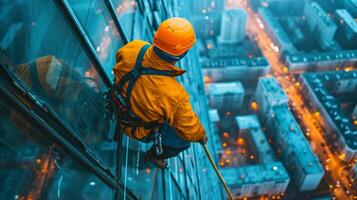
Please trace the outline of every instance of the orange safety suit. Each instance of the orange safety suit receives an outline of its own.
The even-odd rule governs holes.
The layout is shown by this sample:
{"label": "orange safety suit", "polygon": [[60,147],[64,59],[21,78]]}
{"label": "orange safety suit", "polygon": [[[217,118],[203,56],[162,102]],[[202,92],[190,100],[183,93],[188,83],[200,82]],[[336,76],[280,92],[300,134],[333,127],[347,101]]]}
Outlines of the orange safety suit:
{"label": "orange safety suit", "polygon": [[[193,111],[189,99],[189,95],[181,84],[174,77],[154,75],[145,75],[139,77],[136,81],[131,93],[130,103],[132,111],[134,114],[145,122],[157,121],[161,123],[166,122],[176,130],[178,136],[187,141],[201,141],[205,136],[205,131],[200,122],[197,116]],[[117,62],[113,70],[115,77],[115,82],[117,85],[121,78],[135,66],[136,59],[141,48],[148,43],[140,40],[134,40],[118,50],[116,54],[116,60]],[[143,56],[142,65],[145,68],[151,68],[159,70],[167,70],[174,71],[176,76],[182,75],[186,72],[170,63],[163,60],[155,54],[152,45]],[[126,134],[137,139],[142,139],[152,131],[139,126],[132,136],[130,127],[125,129]],[[127,94],[126,93],[127,84],[123,89],[123,95]]]}

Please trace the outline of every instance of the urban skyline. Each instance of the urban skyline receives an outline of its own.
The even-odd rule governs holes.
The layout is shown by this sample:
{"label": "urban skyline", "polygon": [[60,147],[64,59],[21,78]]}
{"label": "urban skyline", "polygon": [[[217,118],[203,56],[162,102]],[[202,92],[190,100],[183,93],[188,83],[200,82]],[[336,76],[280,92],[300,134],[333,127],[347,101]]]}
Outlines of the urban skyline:
{"label": "urban skyline", "polygon": [[112,68],[116,63],[116,51],[132,40],[141,40],[153,43],[155,34],[162,21],[174,17],[182,17],[191,22],[195,31],[196,43],[175,66],[185,71],[184,75],[175,78],[189,94],[191,106],[205,130],[208,141],[206,145],[235,199],[250,200],[280,199],[293,200],[357,200],[357,0],[129,0],[47,0],[0,1],[0,199],[35,199],[133,199],[148,200],[165,199],[204,200],[229,199],[201,144],[192,142],[190,147],[175,157],[168,159],[168,167],[161,170],[145,160],[144,155],[151,145],[124,135],[118,137],[116,130],[117,125],[105,112],[103,95],[114,85]]}

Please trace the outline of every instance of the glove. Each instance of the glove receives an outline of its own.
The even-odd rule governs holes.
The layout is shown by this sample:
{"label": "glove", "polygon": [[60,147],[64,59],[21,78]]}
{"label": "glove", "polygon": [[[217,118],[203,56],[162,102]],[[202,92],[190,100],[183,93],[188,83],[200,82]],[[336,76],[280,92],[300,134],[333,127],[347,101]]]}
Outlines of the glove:
{"label": "glove", "polygon": [[205,135],[204,138],[202,140],[198,141],[200,144],[205,145],[207,143],[208,139]]}

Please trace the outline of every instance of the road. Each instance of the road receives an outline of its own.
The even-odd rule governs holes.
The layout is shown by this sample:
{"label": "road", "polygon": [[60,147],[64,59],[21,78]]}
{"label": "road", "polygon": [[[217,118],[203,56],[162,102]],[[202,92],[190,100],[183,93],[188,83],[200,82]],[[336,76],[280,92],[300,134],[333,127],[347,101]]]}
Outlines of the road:
{"label": "road", "polygon": [[345,171],[343,176],[342,174],[348,164],[340,160],[339,154],[334,152],[329,146],[326,140],[322,130],[321,124],[317,122],[319,115],[310,111],[307,107],[306,101],[303,97],[300,84],[289,72],[287,67],[280,60],[279,51],[275,48],[271,39],[261,24],[259,24],[258,15],[251,10],[244,1],[239,5],[248,13],[247,34],[254,38],[262,51],[263,54],[272,66],[272,71],[271,76],[276,77],[278,81],[289,97],[291,106],[292,109],[301,126],[310,142],[312,148],[321,161],[324,166],[329,186],[334,196],[334,199],[344,200],[349,199],[357,199],[356,191],[354,191]]}

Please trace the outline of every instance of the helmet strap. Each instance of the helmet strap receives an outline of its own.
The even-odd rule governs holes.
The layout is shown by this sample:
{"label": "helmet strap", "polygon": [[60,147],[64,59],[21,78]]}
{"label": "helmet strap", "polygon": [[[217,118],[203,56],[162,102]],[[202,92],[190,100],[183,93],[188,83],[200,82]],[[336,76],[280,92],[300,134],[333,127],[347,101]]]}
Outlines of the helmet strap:
{"label": "helmet strap", "polygon": [[171,62],[176,62],[180,60],[186,55],[187,51],[184,53],[178,56],[174,56],[163,51],[155,46],[153,47],[155,48],[153,48],[156,55],[160,57],[162,59],[168,62],[173,63]]}

